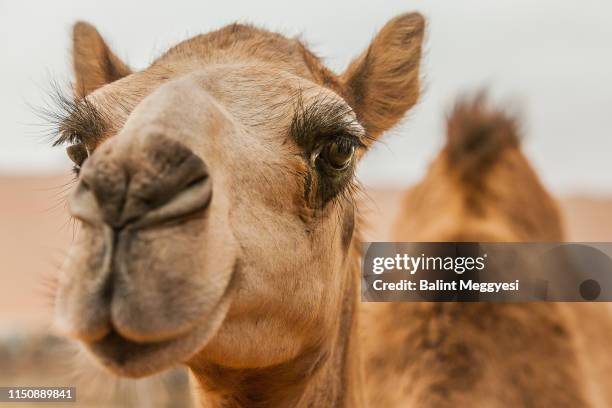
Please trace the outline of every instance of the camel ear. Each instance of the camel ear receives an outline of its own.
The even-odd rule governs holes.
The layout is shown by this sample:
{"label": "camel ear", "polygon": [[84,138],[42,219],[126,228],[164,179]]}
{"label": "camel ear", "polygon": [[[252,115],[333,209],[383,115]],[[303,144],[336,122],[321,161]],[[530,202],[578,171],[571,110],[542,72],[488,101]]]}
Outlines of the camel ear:
{"label": "camel ear", "polygon": [[376,138],[383,132],[395,125],[416,102],[420,93],[419,67],[421,58],[421,49],[424,35],[425,23],[424,18],[418,13],[410,13],[395,17],[385,25],[375,37],[366,51],[354,60],[342,75],[341,79],[347,89],[358,118],[365,127],[370,137]]}
{"label": "camel ear", "polygon": [[110,49],[94,26],[85,22],[77,22],[73,27],[73,65],[75,77],[75,88],[76,96],[81,98],[106,84],[112,82],[128,75],[132,72],[129,67],[118,58]]}

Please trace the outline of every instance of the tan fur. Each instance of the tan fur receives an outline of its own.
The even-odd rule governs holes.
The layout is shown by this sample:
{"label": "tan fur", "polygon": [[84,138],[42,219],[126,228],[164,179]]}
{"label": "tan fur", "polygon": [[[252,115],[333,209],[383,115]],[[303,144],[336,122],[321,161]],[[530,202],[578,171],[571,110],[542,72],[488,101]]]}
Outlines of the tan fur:
{"label": "tan fur", "polygon": [[[362,56],[340,77],[331,72],[299,41],[249,26],[234,24],[176,45],[146,69],[129,74],[91,26],[80,22],[75,28],[76,97],[101,112],[103,134],[93,135],[82,141],[93,154],[85,161],[70,203],[71,213],[83,222],[77,240],[61,272],[56,306],[57,326],[82,342],[101,363],[122,376],[144,376],[182,362],[188,365],[196,378],[204,407],[359,407],[364,404],[357,321],[359,238],[355,227],[358,209],[350,186],[332,199],[321,203],[316,192],[326,185],[303,138],[337,137],[312,124],[307,135],[291,135],[293,117],[319,103],[331,103],[343,113],[333,118],[360,132],[364,147],[399,120],[418,98],[420,49],[424,27],[422,16],[408,13],[389,22]],[[205,213],[177,222],[155,225],[155,212],[171,211],[164,206],[123,227],[135,215],[154,205],[148,197],[159,191],[173,171],[185,165],[179,157],[190,157],[192,168],[201,170],[204,162],[212,182],[212,197]],[[189,195],[172,210],[181,210],[194,198]],[[333,115],[333,108],[316,111],[318,115]]]}
{"label": "tan fur", "polygon": [[[369,328],[364,333],[368,400],[376,406],[429,407],[606,407],[612,404],[611,384],[612,362],[607,344],[612,328],[608,307],[602,304],[529,303],[515,304],[487,303],[464,304],[452,303],[364,304],[364,323]],[[507,114],[487,107],[483,97],[459,103],[449,118],[447,145],[434,161],[424,179],[405,196],[402,214],[395,227],[395,240],[415,242],[441,241],[522,242],[554,242],[563,240],[561,220],[555,203],[544,189],[519,148],[516,123]]]}
{"label": "tan fur", "polygon": [[83,22],[78,22],[73,28],[73,57],[75,77],[76,92],[79,97],[83,97],[106,84],[117,80],[130,74],[132,70],[116,56],[106,44],[96,29],[90,24]]}
{"label": "tan fur", "polygon": [[360,119],[370,134],[374,137],[378,136],[381,132],[393,126],[403,117],[403,113],[416,103],[420,92],[418,67],[421,56],[421,46],[424,29],[424,20],[409,14],[397,17],[388,23],[381,31],[365,52],[352,62],[342,77],[343,81],[349,85],[352,93],[355,97],[355,105]]}

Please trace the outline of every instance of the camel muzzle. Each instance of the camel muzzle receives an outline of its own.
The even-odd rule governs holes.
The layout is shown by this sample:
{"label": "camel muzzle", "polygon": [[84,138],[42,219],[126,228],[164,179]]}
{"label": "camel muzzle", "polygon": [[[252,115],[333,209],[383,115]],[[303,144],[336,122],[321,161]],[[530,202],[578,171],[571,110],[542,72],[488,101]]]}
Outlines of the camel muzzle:
{"label": "camel muzzle", "polygon": [[186,146],[179,142],[155,133],[145,136],[141,146],[137,146],[142,150],[135,160],[113,152],[115,144],[110,141],[104,145],[85,163],[79,183],[70,199],[71,214],[76,218],[89,223],[103,223],[118,231],[130,223],[140,227],[149,226],[154,223],[161,223],[205,210],[211,200],[212,188],[210,177],[206,164]]}

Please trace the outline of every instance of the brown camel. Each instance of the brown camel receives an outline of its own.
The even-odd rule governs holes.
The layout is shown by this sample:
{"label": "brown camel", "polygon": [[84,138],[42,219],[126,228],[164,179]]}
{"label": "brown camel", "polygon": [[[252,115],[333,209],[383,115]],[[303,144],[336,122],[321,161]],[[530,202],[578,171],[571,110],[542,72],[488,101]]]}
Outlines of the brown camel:
{"label": "brown camel", "polygon": [[[364,359],[368,398],[385,407],[612,407],[612,354],[609,349],[612,326],[608,307],[604,304],[537,303],[389,303],[366,305],[369,330],[364,332]],[[556,205],[543,187],[520,149],[516,122],[508,115],[486,106],[484,99],[480,97],[458,103],[448,120],[448,136],[446,146],[434,161],[424,179],[406,194],[400,218],[394,227],[396,241],[422,242],[448,241],[485,242],[558,242],[563,240],[562,225]]]}
{"label": "brown camel", "polygon": [[357,330],[359,293],[359,259],[354,172],[358,159],[383,132],[397,123],[419,96],[419,65],[425,20],[418,14],[404,14],[389,21],[362,54],[338,77],[299,41],[249,26],[236,24],[181,42],[138,73],[121,62],[91,25],[79,22],[74,28],[75,98],[59,98],[62,110],[57,143],[69,143],[68,151],[79,177],[69,200],[70,214],[79,221],[78,236],[60,273],[56,303],[57,328],[77,339],[105,366],[121,376],[146,376],[177,364],[186,363],[198,383],[203,407],[359,407],[365,405]]}

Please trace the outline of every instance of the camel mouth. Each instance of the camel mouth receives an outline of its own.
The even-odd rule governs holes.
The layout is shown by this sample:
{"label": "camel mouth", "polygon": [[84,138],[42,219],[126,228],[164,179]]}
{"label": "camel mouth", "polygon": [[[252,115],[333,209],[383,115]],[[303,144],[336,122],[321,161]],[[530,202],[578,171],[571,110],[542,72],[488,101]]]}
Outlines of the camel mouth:
{"label": "camel mouth", "polygon": [[224,294],[213,310],[190,331],[172,339],[160,341],[138,342],[129,339],[123,336],[115,330],[112,330],[102,338],[95,341],[83,343],[86,349],[107,369],[120,376],[132,378],[138,378],[154,374],[182,363],[186,362],[208,344],[218,331],[226,316],[233,297],[235,282],[236,270],[233,271],[231,280]]}

